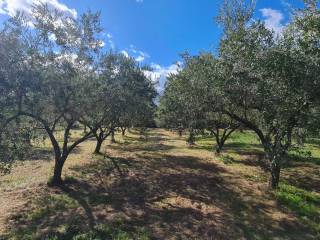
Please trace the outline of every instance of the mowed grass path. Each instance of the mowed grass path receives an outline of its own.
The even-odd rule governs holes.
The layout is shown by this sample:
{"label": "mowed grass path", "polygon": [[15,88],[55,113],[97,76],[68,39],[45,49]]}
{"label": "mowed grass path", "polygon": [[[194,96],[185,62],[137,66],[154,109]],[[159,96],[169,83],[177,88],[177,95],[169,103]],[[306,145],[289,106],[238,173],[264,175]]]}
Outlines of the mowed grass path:
{"label": "mowed grass path", "polygon": [[52,156],[46,144],[40,144],[35,157],[15,167],[11,174],[0,178],[0,230],[3,239],[175,239],[319,239],[320,226],[320,200],[319,193],[320,179],[319,144],[315,139],[305,147],[312,152],[311,156],[291,152],[294,162],[286,167],[282,174],[283,180],[279,191],[269,191],[267,185],[268,173],[264,172],[259,164],[262,154],[261,147],[252,132],[236,133],[226,145],[225,153],[217,158],[212,151],[213,140],[208,137],[199,137],[196,146],[189,148],[185,142],[185,136],[181,138],[175,133],[159,129],[149,130],[143,137],[133,130],[125,137],[117,136],[117,144],[106,143],[103,147],[104,154],[99,156],[92,155],[95,141],[84,142],[67,161],[64,171],[64,177],[68,180],[62,188],[47,188],[46,183],[53,170]]}

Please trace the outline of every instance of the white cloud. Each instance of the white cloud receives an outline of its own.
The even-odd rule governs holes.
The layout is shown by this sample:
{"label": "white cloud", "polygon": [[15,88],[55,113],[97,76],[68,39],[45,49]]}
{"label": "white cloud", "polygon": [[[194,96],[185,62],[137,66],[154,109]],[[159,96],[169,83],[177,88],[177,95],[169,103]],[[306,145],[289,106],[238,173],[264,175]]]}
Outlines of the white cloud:
{"label": "white cloud", "polygon": [[108,41],[108,42],[111,48],[114,49],[115,47],[115,43],[114,43],[112,34],[108,33],[106,34]]}
{"label": "white cloud", "polygon": [[264,9],[260,9],[260,11],[265,19],[264,21],[267,28],[274,31],[276,35],[278,35],[282,33],[284,26],[282,23],[283,19],[284,21],[284,16],[282,12],[281,11],[269,8],[262,8]]}
{"label": "white cloud", "polygon": [[138,51],[136,52],[137,56],[135,59],[136,61],[141,62],[145,60],[145,59],[150,57],[147,53],[140,51]]}
{"label": "white cloud", "polygon": [[0,0],[0,14],[6,14],[6,12],[4,10],[4,5],[6,3],[2,0]]}
{"label": "white cloud", "polygon": [[170,65],[171,66],[164,67],[158,64],[152,63],[151,65],[151,69],[152,67],[153,71],[145,71],[145,75],[149,78],[154,82],[156,83],[156,87],[158,92],[161,93],[163,92],[167,78],[170,74],[174,74],[178,73],[178,72],[181,67],[181,62],[177,62],[177,63]]}
{"label": "white cloud", "polygon": [[99,40],[98,42],[98,46],[101,48],[103,48],[105,46],[105,42],[103,40]]}
{"label": "white cloud", "polygon": [[61,3],[57,0],[0,0],[0,14],[4,14],[6,15],[13,16],[19,11],[23,12],[27,15],[31,15],[32,6],[35,4],[43,3],[41,4],[47,4],[49,8],[57,9],[57,10],[62,12],[67,15],[71,16],[75,18],[77,17],[77,13],[75,9],[68,8],[65,4]]}
{"label": "white cloud", "polygon": [[125,57],[129,58],[129,55],[127,51],[123,50],[121,52]]}
{"label": "white cloud", "polygon": [[149,54],[145,52],[138,50],[132,45],[131,45],[130,49],[132,53],[134,53],[136,61],[141,62],[143,62],[145,59],[150,58]]}
{"label": "white cloud", "polygon": [[147,53],[137,49],[134,45],[131,44],[129,50],[127,47],[125,50],[121,51],[122,53],[128,57],[128,56],[132,56],[137,62],[142,62],[146,60],[148,58],[150,58],[150,55]]}
{"label": "white cloud", "polygon": [[138,62],[143,62],[145,59],[145,57],[141,55],[140,55],[134,59]]}
{"label": "white cloud", "polygon": [[53,42],[55,42],[57,39],[55,34],[51,33],[50,35],[49,33],[49,40]]}

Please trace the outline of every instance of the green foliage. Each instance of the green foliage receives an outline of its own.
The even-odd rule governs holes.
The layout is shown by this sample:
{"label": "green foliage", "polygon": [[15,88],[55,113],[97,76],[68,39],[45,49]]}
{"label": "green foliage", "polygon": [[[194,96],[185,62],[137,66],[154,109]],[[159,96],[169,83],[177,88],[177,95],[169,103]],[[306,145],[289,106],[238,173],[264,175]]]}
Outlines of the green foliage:
{"label": "green foliage", "polygon": [[288,208],[297,214],[301,220],[309,226],[315,231],[320,232],[320,195],[316,193],[311,192],[283,183],[279,185],[279,189],[275,191],[275,195],[279,202],[284,206]]}
{"label": "green foliage", "polygon": [[131,239],[140,240],[148,240],[150,239],[149,234],[146,230],[142,229],[135,234],[130,233],[124,230],[118,229],[112,229],[109,225],[105,225],[101,224],[96,227],[95,230],[92,230],[86,233],[78,234],[72,237],[72,240],[102,240],[106,239],[117,240],[133,240]]}
{"label": "green foliage", "polygon": [[[102,133],[102,141],[108,136],[109,130],[114,132],[117,127],[130,127],[134,125],[151,125],[153,121],[154,101],[156,94],[152,81],[146,77],[144,70],[136,61],[121,54],[111,53],[101,54],[102,42],[101,38],[100,15],[89,11],[76,18],[56,9],[52,9],[45,4],[38,3],[34,5],[31,14],[34,28],[30,28],[30,20],[21,14],[9,19],[0,33],[0,128],[8,130],[10,136],[14,134],[23,137],[23,133],[9,128],[8,124],[16,119],[30,129],[34,124],[37,127],[29,132],[35,133],[40,129],[47,134],[53,147],[56,161],[53,183],[61,184],[61,174],[64,163],[74,148],[82,142],[94,136],[98,137],[98,128]],[[3,162],[10,163],[14,160],[14,156],[4,156],[4,149],[11,149],[10,154],[14,152],[10,146],[10,137],[0,141],[0,156]],[[72,138],[72,132],[80,123],[88,125],[88,132],[82,135],[77,139]],[[58,140],[58,129],[65,136]],[[12,144],[17,148],[18,140]]]}
{"label": "green foliage", "polygon": [[[318,110],[320,82],[319,73],[320,54],[319,49],[319,33],[318,22],[320,14],[314,1],[308,1],[305,8],[295,13],[292,20],[287,26],[280,37],[266,27],[263,22],[252,20],[254,5],[242,0],[225,0],[218,19],[223,28],[223,37],[221,38],[218,57],[211,54],[202,54],[192,57],[185,55],[183,68],[176,74],[169,77],[167,85],[159,107],[160,116],[164,116],[162,121],[169,127],[174,128],[182,127],[191,129],[209,129],[216,138],[217,144],[222,146],[234,128],[243,127],[254,131],[261,142],[266,154],[271,175],[271,187],[276,187],[279,181],[280,169],[286,162],[286,156],[292,147],[295,132],[304,129],[315,131],[319,117]],[[225,129],[222,133],[218,129]]]}
{"label": "green foliage", "polygon": [[227,164],[232,164],[234,162],[234,158],[228,155],[222,155],[224,156],[220,156],[219,158],[223,163],[229,165]]}
{"label": "green foliage", "polygon": [[17,158],[23,160],[28,154],[32,149],[31,140],[35,138],[41,136],[36,133],[31,137],[30,131],[31,131],[29,127],[22,126],[19,124],[11,122],[11,123],[6,125],[6,129],[2,130],[0,133],[0,174],[6,174],[10,173],[12,166]]}

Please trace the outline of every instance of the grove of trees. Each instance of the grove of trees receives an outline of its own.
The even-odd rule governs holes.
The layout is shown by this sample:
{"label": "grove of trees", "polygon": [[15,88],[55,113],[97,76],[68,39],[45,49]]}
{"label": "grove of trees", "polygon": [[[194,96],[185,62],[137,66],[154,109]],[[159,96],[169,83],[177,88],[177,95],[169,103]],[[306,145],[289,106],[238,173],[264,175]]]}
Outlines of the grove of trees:
{"label": "grove of trees", "polygon": [[288,153],[301,139],[301,132],[312,135],[319,129],[320,65],[319,45],[320,35],[320,12],[317,6],[318,2],[314,0],[305,0],[305,8],[293,11],[291,20],[280,35],[267,28],[264,23],[253,18],[254,4],[239,0],[226,0],[217,19],[223,30],[217,55],[202,52],[199,56],[183,55],[184,63],[182,68],[178,73],[169,77],[158,111],[162,124],[167,127],[179,129],[187,129],[189,133],[188,143],[194,143],[194,132],[206,130],[211,132],[215,136],[218,154],[222,149],[223,145],[233,131],[239,127],[251,130],[258,136],[263,147],[270,174],[270,186],[274,188],[278,187],[281,169],[288,159]]}
{"label": "grove of trees", "polygon": [[[2,171],[8,171],[16,158],[21,158],[32,146],[32,140],[40,137],[49,139],[56,159],[51,184],[61,185],[63,166],[71,152],[81,143],[92,138],[96,139],[95,153],[99,154],[103,143],[109,136],[113,142],[115,132],[121,130],[123,136],[129,127],[145,128],[154,124],[155,99],[157,94],[153,82],[145,75],[150,69],[139,64],[132,58],[115,51],[104,52],[99,13],[86,12],[77,18],[50,8],[44,4],[38,4],[33,7],[31,16],[20,13],[8,20],[0,32],[0,155]],[[317,0],[305,0],[305,8],[292,11],[291,20],[280,34],[268,29],[262,21],[254,19],[254,4],[241,0],[225,0],[217,20],[223,30],[217,54],[203,52],[197,56],[183,55],[183,62],[177,74],[173,74],[168,77],[165,90],[159,101],[157,112],[162,126],[179,130],[180,135],[185,129],[189,134],[187,141],[190,145],[194,144],[196,135],[207,132],[213,135],[216,142],[214,149],[218,155],[223,149],[224,144],[237,129],[247,129],[253,131],[261,141],[270,174],[270,186],[275,189],[279,183],[281,169],[288,160],[288,151],[301,145],[305,136],[314,134],[319,131],[320,113],[320,13]],[[71,134],[74,129],[80,127],[84,128],[83,134],[75,139]]]}
{"label": "grove of trees", "polygon": [[[43,4],[36,4],[33,8],[31,16],[20,13],[7,21],[0,33],[0,127],[0,154],[3,170],[8,171],[15,158],[21,158],[26,149],[31,146],[33,137],[45,136],[50,140],[55,156],[55,165],[51,184],[59,186],[62,182],[62,172],[64,164],[71,152],[81,143],[91,138],[97,138],[96,154],[100,152],[101,145],[105,139],[119,128],[125,129],[134,126],[143,126],[151,123],[155,105],[153,101],[156,95],[153,82],[145,76],[144,69],[134,59],[115,52],[103,52],[102,32],[99,13],[93,13],[89,11],[77,18],[62,13]],[[72,131],[79,126],[85,127],[86,131],[76,139],[71,135]]]}

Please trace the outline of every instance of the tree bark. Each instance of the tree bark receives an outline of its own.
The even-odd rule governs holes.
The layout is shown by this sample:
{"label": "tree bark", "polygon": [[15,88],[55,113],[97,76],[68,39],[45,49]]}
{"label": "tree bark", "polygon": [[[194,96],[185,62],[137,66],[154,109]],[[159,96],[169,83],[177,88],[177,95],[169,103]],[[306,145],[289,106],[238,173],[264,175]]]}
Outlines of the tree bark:
{"label": "tree bark", "polygon": [[56,186],[61,186],[63,184],[62,175],[62,171],[66,158],[66,157],[62,156],[64,157],[57,157],[55,163],[54,170],[54,174],[51,182],[50,183],[51,185]]}
{"label": "tree bark", "polygon": [[180,128],[179,127],[178,132],[179,137],[182,137],[182,132],[184,131]]}
{"label": "tree bark", "polygon": [[126,128],[122,128],[121,132],[122,130],[122,136],[125,136],[126,130]]}
{"label": "tree bark", "polygon": [[217,143],[216,148],[215,150],[217,155],[219,155],[221,152],[224,144],[220,142],[221,143]]}
{"label": "tree bark", "polygon": [[274,165],[276,166],[272,166],[270,170],[271,172],[270,180],[269,184],[272,189],[274,189],[278,188],[280,177],[280,173],[281,169],[279,165]]}
{"label": "tree bark", "polygon": [[99,138],[98,140],[97,138],[96,146],[94,152],[96,154],[100,154],[101,147],[103,142],[103,140]]}
{"label": "tree bark", "polygon": [[111,131],[111,138],[110,142],[112,143],[116,143],[115,136],[114,130],[115,131],[113,128]]}
{"label": "tree bark", "polygon": [[281,154],[280,150],[276,150],[276,147],[273,146],[272,151],[270,148],[266,150],[267,155],[266,155],[269,161],[269,168],[270,174],[269,185],[271,189],[275,189],[278,187],[280,179],[281,165],[281,159],[283,156],[283,154]]}
{"label": "tree bark", "polygon": [[188,139],[187,140],[188,144],[190,145],[194,145],[195,143],[195,135],[193,129],[191,129],[189,135]]}
{"label": "tree bark", "polygon": [[235,128],[231,128],[228,130],[229,129],[224,129],[223,133],[221,135],[219,128],[216,128],[214,131],[212,128],[211,132],[213,136],[214,135],[216,140],[216,144],[215,151],[218,156],[221,152],[225,143],[230,136],[237,128],[238,127],[233,127]]}

